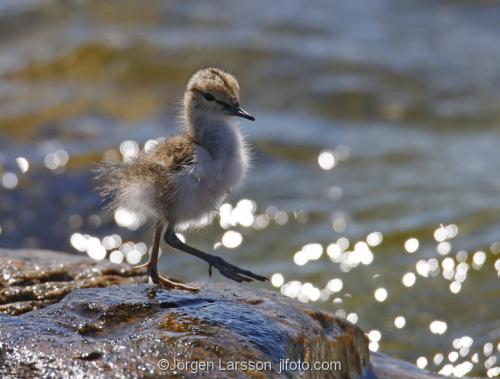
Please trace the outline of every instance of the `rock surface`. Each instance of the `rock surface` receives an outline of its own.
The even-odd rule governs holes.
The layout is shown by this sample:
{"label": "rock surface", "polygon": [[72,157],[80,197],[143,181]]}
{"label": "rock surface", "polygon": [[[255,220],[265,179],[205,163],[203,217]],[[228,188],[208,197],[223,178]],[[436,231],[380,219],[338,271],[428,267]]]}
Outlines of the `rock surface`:
{"label": "rock surface", "polygon": [[[232,283],[194,283],[203,289],[197,293],[162,290],[143,283],[146,278],[143,272],[136,272],[125,266],[100,263],[72,255],[44,251],[24,250],[0,250],[0,377],[69,377],[117,378],[154,377],[261,378],[300,377],[292,363],[302,362],[302,368],[311,367],[301,373],[300,378],[433,378],[411,365],[380,355],[375,356],[375,371],[370,363],[366,337],[360,329],[327,313],[318,311],[274,292]],[[313,371],[314,362],[327,365]]]}
{"label": "rock surface", "polygon": [[[198,283],[203,289],[197,294],[163,290],[144,284],[132,284],[146,279],[123,266],[96,263],[86,259],[51,252],[11,251],[0,251],[2,278],[0,282],[0,312],[4,313],[0,318],[0,377],[45,377],[151,377],[160,375],[186,377],[197,377],[204,369],[201,365],[208,362],[214,362],[204,373],[204,377],[245,377],[266,378],[296,375],[292,369],[279,374],[279,360],[314,362],[340,362],[342,367],[338,371],[310,372],[307,377],[355,378],[368,371],[369,357],[365,335],[361,330],[328,314],[313,310],[274,292],[234,284]],[[231,365],[249,365],[265,365],[263,372],[255,369],[232,371]],[[161,359],[165,366],[163,371],[158,363]],[[180,363],[192,365],[183,369]]]}
{"label": "rock surface", "polygon": [[27,312],[37,308],[41,308],[58,301],[75,288],[100,287],[106,287],[114,284],[118,285],[134,283],[142,283],[146,281],[146,277],[144,271],[137,272],[126,266],[102,263],[98,263],[85,257],[43,250],[12,250],[0,249],[0,314],[6,314],[15,315]]}
{"label": "rock surface", "polygon": [[384,354],[375,352],[370,354],[370,360],[372,367],[377,379],[391,379],[395,378],[400,379],[439,379],[448,378],[452,379],[452,377],[447,377],[429,372],[425,370],[420,369],[414,365],[404,361],[390,357]]}

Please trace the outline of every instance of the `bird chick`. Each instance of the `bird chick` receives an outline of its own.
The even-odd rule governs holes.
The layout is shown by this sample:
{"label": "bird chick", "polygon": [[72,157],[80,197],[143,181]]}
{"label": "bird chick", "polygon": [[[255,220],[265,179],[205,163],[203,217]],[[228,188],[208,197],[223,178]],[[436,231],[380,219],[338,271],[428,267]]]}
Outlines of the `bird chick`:
{"label": "bird chick", "polygon": [[243,137],[234,120],[234,116],[254,121],[254,117],[239,106],[239,85],[234,76],[216,68],[206,68],[195,73],[189,81],[184,95],[181,117],[183,133],[164,140],[147,152],[143,152],[129,162],[102,164],[97,177],[102,181],[101,193],[111,199],[111,208],[125,208],[142,215],[155,225],[150,259],[147,263],[137,267],[146,267],[151,282],[166,288],[195,291],[199,289],[165,278],[159,274],[157,268],[160,241],[163,230],[165,242],[176,249],[195,256],[209,263],[209,275],[213,267],[228,278],[239,282],[257,280],[264,281],[266,278],[228,263],[219,257],[203,252],[185,244],[176,236],[175,231],[205,224],[210,213],[218,208],[228,192],[238,186],[245,176],[248,166],[248,150]]}

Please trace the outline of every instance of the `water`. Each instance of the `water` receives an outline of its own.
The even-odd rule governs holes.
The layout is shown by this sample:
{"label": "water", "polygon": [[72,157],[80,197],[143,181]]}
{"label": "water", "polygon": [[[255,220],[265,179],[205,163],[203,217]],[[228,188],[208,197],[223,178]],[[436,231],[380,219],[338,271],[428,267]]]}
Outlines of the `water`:
{"label": "water", "polygon": [[[303,1],[199,2],[121,1],[120,5],[95,1],[54,2],[41,1],[2,1],[0,9],[0,245],[4,247],[38,247],[73,251],[103,259],[136,261],[146,253],[152,231],[138,227],[132,214],[114,215],[103,209],[93,188],[91,168],[106,155],[118,154],[157,138],[175,132],[177,105],[187,78],[198,68],[208,65],[222,66],[240,78],[243,105],[257,117],[256,123],[241,122],[254,148],[254,166],[243,190],[232,196],[214,225],[186,236],[190,244],[207,249],[215,246],[221,257],[269,277],[282,292],[354,321],[369,333],[371,347],[437,372],[495,377],[499,373],[500,312],[499,299],[500,246],[499,105],[500,97],[500,5],[493,1],[321,1],[311,5]],[[189,280],[207,278],[207,266],[187,256],[167,251],[161,261],[161,270]]]}

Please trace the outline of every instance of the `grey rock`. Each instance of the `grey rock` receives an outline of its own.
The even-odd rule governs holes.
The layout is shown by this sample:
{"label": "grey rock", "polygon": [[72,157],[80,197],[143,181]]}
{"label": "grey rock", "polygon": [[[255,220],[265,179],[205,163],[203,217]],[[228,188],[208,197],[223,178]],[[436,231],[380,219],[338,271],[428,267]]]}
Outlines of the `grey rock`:
{"label": "grey rock", "polygon": [[[136,271],[127,266],[96,262],[85,257],[41,250],[0,250],[0,378],[152,378],[156,377],[205,378],[372,378],[431,379],[439,376],[420,370],[411,364],[376,353],[369,354],[367,338],[361,329],[326,312],[319,311],[272,291],[231,283],[193,283],[202,289],[196,293],[160,289],[146,284],[145,271]],[[314,364],[324,365],[315,370]]]}
{"label": "grey rock", "polygon": [[[318,311],[274,292],[231,283],[194,283],[203,289],[197,293],[159,289],[146,284],[129,284],[135,281],[144,281],[145,277],[123,266],[96,263],[87,259],[52,252],[0,250],[0,269],[4,276],[0,284],[1,313],[0,318],[0,377],[114,377],[119,378],[152,377],[263,378],[296,377],[319,378],[354,378],[370,374],[367,338],[360,329],[327,313]],[[280,362],[311,364],[315,362],[330,362],[332,370],[306,371],[300,373],[291,367],[280,372]]]}

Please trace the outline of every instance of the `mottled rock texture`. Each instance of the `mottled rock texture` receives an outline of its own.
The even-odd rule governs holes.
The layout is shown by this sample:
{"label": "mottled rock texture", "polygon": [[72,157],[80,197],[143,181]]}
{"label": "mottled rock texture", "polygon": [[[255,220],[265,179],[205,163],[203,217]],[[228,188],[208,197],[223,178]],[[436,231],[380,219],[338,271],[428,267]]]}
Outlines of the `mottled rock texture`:
{"label": "mottled rock texture", "polygon": [[[176,377],[253,377],[257,378],[296,377],[298,373],[290,370],[279,373],[279,360],[309,362],[341,362],[341,369],[334,371],[307,371],[303,377],[353,378],[369,372],[369,357],[366,338],[361,330],[344,321],[310,308],[274,292],[232,283],[196,283],[203,289],[197,293],[163,290],[144,284],[133,284],[145,281],[145,276],[124,266],[96,263],[90,260],[60,253],[24,250],[14,251],[0,250],[0,343],[0,377]],[[268,365],[264,371],[253,369],[231,371],[233,364]],[[205,370],[200,365],[174,370],[185,362],[213,362],[213,366]],[[166,368],[168,362],[171,367],[162,370],[157,363],[162,359]]]}
{"label": "mottled rock texture", "polygon": [[67,294],[76,288],[101,287],[134,283],[141,283],[146,281],[145,271],[134,271],[128,266],[102,263],[98,263],[85,257],[43,250],[12,250],[0,249],[0,314],[17,315],[58,302]]}
{"label": "mottled rock texture", "polygon": [[[414,367],[383,356],[377,356],[374,371],[370,363],[366,337],[358,327],[324,312],[318,311],[274,292],[236,283],[194,283],[203,289],[197,293],[159,289],[144,283],[146,279],[144,272],[135,272],[126,266],[101,263],[68,254],[34,250],[0,250],[0,377],[5,378],[138,378],[168,377],[207,378],[377,378],[431,378]],[[302,372],[294,371],[291,362],[300,362],[311,368]],[[314,362],[325,362],[333,369],[313,369]]]}

